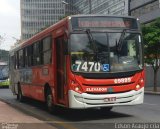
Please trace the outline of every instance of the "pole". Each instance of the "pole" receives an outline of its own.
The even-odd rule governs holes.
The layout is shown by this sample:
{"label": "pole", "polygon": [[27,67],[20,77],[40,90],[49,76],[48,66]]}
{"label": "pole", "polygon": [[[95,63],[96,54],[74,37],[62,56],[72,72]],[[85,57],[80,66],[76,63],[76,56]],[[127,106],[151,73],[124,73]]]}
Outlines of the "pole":
{"label": "pole", "polygon": [[74,10],[74,11],[77,15],[77,11],[80,15],[82,13],[75,7],[71,4],[64,1],[62,1],[62,4],[64,4],[64,15],[66,15],[65,11],[66,13],[66,6],[69,7],[73,7],[69,9],[69,13],[71,9]]}
{"label": "pole", "polygon": [[64,6],[64,17],[66,14],[66,5],[70,4],[65,1],[62,1],[62,3]]}
{"label": "pole", "polygon": [[64,8],[64,16],[66,16],[66,6],[67,5],[63,4]]}

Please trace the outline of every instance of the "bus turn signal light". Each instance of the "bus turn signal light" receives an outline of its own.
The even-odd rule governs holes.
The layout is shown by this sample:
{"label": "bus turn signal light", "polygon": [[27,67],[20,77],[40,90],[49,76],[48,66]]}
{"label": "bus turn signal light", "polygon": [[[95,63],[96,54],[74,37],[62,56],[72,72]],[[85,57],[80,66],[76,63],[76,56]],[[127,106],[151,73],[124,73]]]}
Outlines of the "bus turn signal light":
{"label": "bus turn signal light", "polygon": [[144,83],[144,79],[142,77],[140,80],[140,83]]}
{"label": "bus turn signal light", "polygon": [[144,84],[144,79],[142,78],[140,78],[139,83],[136,85],[135,90],[137,90],[141,89],[142,86],[143,88]]}

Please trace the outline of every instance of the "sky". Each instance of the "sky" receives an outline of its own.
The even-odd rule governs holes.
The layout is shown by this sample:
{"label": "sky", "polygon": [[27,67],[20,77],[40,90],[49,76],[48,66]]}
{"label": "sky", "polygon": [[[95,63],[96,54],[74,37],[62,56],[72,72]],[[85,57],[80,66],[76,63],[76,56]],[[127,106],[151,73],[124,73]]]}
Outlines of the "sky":
{"label": "sky", "polygon": [[0,0],[0,35],[4,37],[4,41],[1,43],[0,48],[1,49],[9,50],[12,45],[13,47],[13,45],[16,41],[16,39],[20,39],[20,30],[21,32],[20,28],[21,24],[20,26],[20,0]]}

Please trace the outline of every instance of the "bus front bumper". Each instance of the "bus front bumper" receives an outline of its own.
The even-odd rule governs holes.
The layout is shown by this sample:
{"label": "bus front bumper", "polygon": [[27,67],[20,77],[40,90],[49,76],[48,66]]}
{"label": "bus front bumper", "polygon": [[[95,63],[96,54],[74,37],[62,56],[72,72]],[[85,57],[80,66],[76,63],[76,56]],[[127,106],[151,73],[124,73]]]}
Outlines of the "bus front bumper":
{"label": "bus front bumper", "polygon": [[[141,89],[137,91],[133,90],[128,92],[115,94],[90,94],[84,93],[80,94],[74,91],[70,90],[69,93],[69,108],[80,109],[90,108],[101,107],[119,106],[128,105],[135,105],[143,103],[144,93],[144,88],[141,88]],[[112,101],[107,101],[108,99],[106,98],[116,98],[116,100]]]}

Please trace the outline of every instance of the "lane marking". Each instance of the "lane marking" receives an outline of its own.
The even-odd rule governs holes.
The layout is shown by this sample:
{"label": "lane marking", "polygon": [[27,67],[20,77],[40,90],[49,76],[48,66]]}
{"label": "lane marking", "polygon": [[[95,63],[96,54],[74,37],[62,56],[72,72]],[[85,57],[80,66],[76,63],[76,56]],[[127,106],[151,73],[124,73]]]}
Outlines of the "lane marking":
{"label": "lane marking", "polygon": [[[57,121],[53,119],[51,120],[53,121],[43,121],[49,124],[54,124],[52,125],[56,124],[60,126],[65,128],[66,129],[78,129],[72,125],[74,124],[72,124],[68,122],[61,121]],[[56,127],[55,126],[55,128],[56,128]]]}

